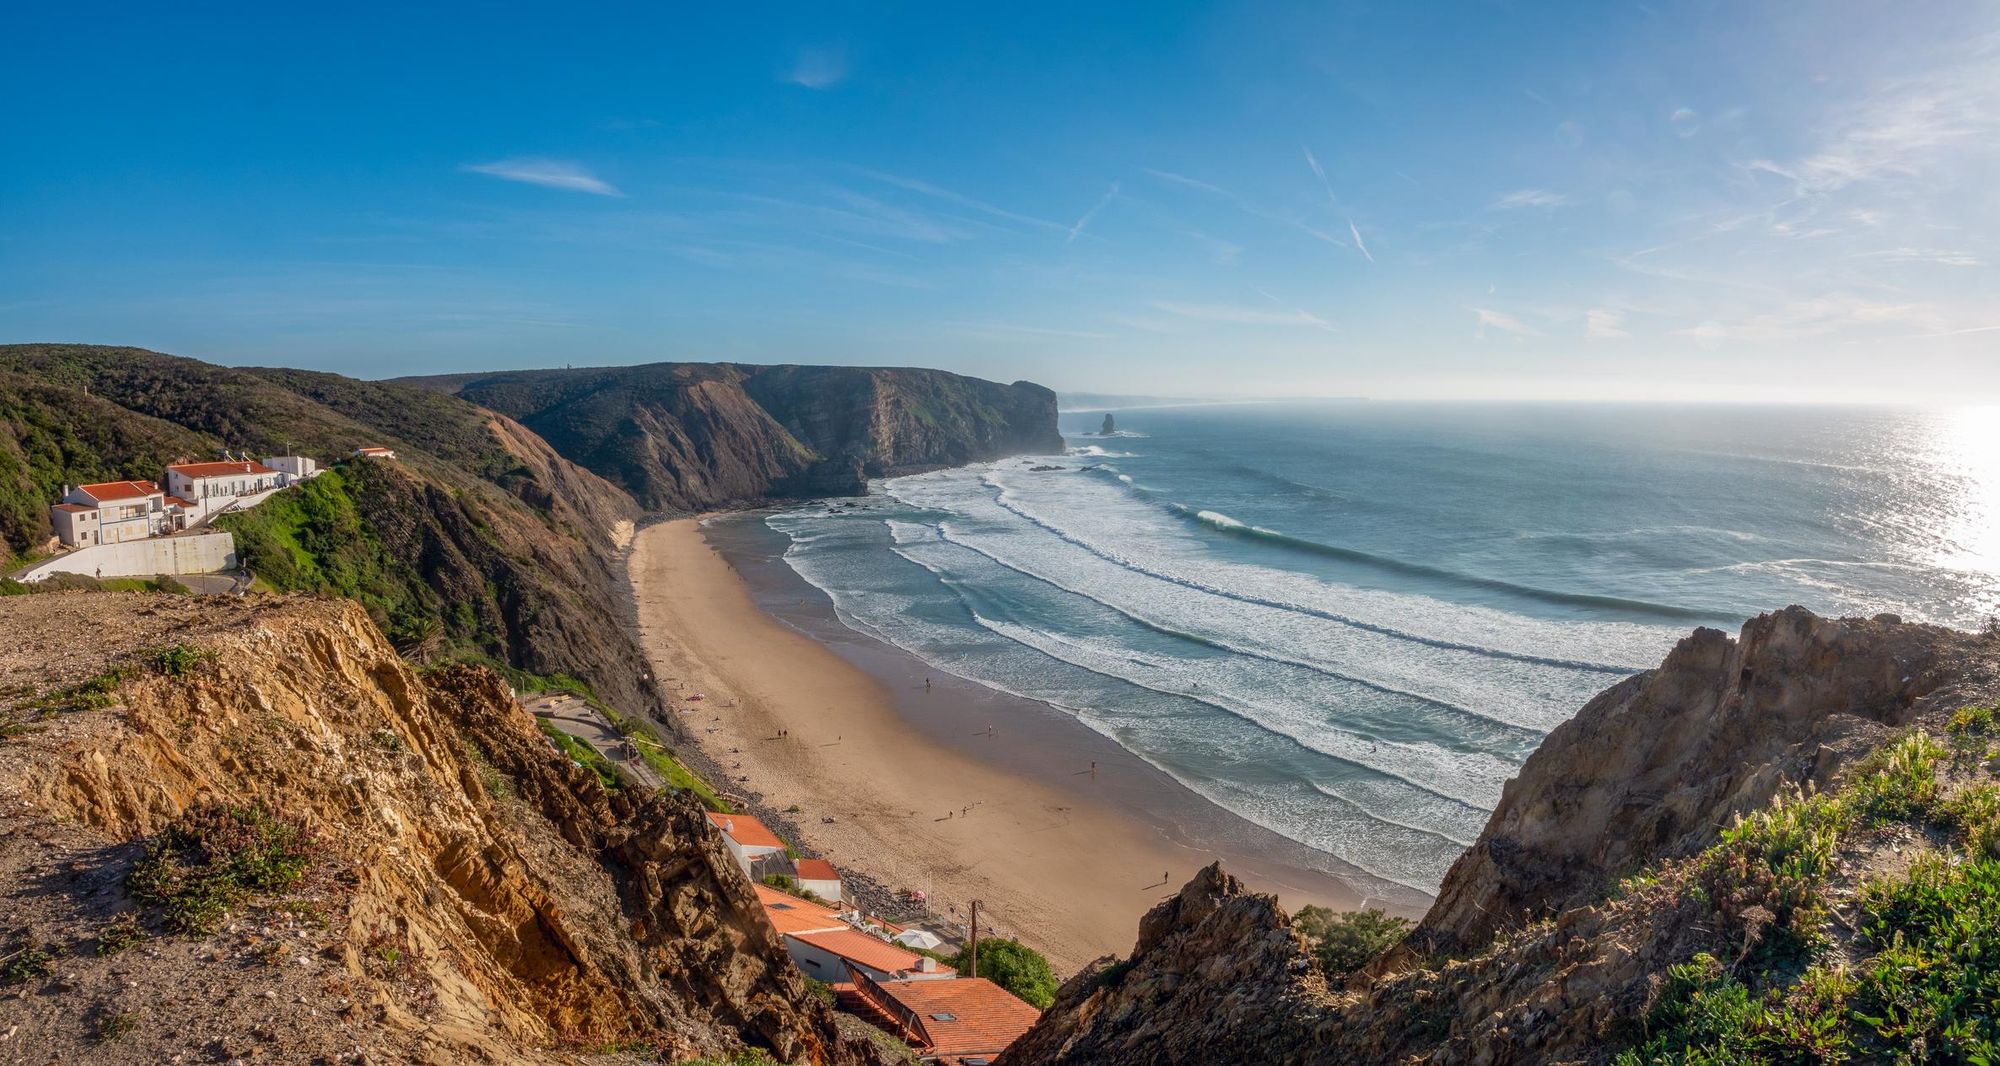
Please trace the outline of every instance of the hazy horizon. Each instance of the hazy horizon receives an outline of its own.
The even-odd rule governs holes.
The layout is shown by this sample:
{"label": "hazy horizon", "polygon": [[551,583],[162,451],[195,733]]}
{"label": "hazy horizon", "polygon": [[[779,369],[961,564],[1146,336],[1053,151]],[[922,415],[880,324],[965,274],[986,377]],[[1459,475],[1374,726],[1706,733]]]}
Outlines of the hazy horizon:
{"label": "hazy horizon", "polygon": [[802,7],[773,12],[550,13],[500,21],[481,8],[88,12],[39,7],[12,17],[17,59],[0,76],[13,107],[0,120],[15,165],[0,171],[0,340],[129,344],[230,364],[283,364],[374,377],[682,360],[929,366],[1078,393],[1147,393],[1174,397],[1974,404],[2000,401],[2000,7],[1966,1],[1898,11],[1865,4],[1412,9],[1263,3],[987,10]]}

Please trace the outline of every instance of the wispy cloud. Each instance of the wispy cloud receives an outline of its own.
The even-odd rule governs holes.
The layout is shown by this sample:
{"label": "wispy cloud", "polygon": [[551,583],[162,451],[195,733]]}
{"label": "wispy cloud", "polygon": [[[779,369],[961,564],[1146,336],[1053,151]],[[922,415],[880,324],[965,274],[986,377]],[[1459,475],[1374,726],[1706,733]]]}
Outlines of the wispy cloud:
{"label": "wispy cloud", "polygon": [[1319,181],[1329,200],[1337,211],[1339,203],[1331,188],[1330,182],[1323,167],[1309,147],[1301,144],[1301,149],[1310,168]]}
{"label": "wispy cloud", "polygon": [[1980,334],[1992,332],[2000,332],[2000,324],[1946,330],[1919,335],[1924,338],[1934,338]]}
{"label": "wispy cloud", "polygon": [[846,50],[843,46],[819,46],[801,49],[784,75],[783,80],[815,91],[830,89],[845,80],[849,72]]}
{"label": "wispy cloud", "polygon": [[1252,306],[1181,303],[1174,301],[1156,301],[1153,306],[1160,311],[1180,317],[1205,321],[1244,325],[1309,327],[1331,331],[1335,328],[1332,323],[1321,317],[1297,308],[1275,310]]}
{"label": "wispy cloud", "polygon": [[1524,337],[1540,336],[1539,331],[1509,315],[1486,308],[1471,308],[1477,318],[1477,337],[1484,339],[1489,329]]}
{"label": "wispy cloud", "polygon": [[1262,208],[1234,192],[1208,182],[1177,173],[1149,168],[1142,168],[1143,173],[1162,182],[1205,193],[1224,199],[1246,214],[1283,225],[1328,244],[1340,247],[1348,247],[1347,241],[1314,226],[1297,216]]}
{"label": "wispy cloud", "polygon": [[1100,212],[1120,194],[1121,182],[1113,181],[1100,199],[1077,219],[1069,230],[1065,243],[1072,243],[1081,235],[1096,216]]}
{"label": "wispy cloud", "polygon": [[1585,336],[1587,340],[1608,340],[1629,338],[1630,334],[1625,328],[1625,312],[1608,308],[1592,308],[1585,313]]}
{"label": "wispy cloud", "polygon": [[1496,199],[1491,205],[1492,209],[1504,210],[1528,208],[1541,208],[1559,206],[1569,202],[1566,195],[1549,190],[1538,188],[1528,188],[1509,193]]}
{"label": "wispy cloud", "polygon": [[1030,227],[1066,233],[1069,227],[1060,223],[1010,210],[922,180],[857,167],[858,172],[877,181],[970,209],[994,218]]}
{"label": "wispy cloud", "polygon": [[1347,222],[1355,246],[1367,260],[1372,265],[1375,261],[1353,220],[1349,218]]}
{"label": "wispy cloud", "polygon": [[1675,332],[1705,345],[1723,342],[1780,342],[1835,334],[1854,327],[1904,327],[1924,331],[1921,336],[1950,331],[1944,315],[1928,303],[1888,302],[1864,296],[1837,293],[1788,302],[1776,308],[1733,320],[1712,319]]}
{"label": "wispy cloud", "polygon": [[1854,258],[1883,260],[1889,262],[1926,262],[1955,267],[1980,267],[1986,264],[1975,253],[1964,251],[1903,247],[1871,252],[1855,253]]}
{"label": "wispy cloud", "polygon": [[620,198],[624,193],[575,162],[535,157],[512,157],[494,162],[462,165],[462,170],[494,177],[509,181]]}

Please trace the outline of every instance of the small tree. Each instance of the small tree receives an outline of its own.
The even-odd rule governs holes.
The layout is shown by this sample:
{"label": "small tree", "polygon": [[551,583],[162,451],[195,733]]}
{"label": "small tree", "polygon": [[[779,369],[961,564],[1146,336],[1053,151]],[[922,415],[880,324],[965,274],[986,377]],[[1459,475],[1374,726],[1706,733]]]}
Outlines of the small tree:
{"label": "small tree", "polygon": [[1401,940],[1408,933],[1411,923],[1406,919],[1389,915],[1377,908],[1351,912],[1335,912],[1325,907],[1307,905],[1293,915],[1293,926],[1308,943],[1309,948],[1329,977],[1352,973]]}
{"label": "small tree", "polygon": [[[988,979],[1029,1004],[1045,1010],[1053,1004],[1057,983],[1049,963],[1042,955],[1017,941],[1009,939],[982,939],[978,946],[978,976]],[[971,961],[968,949],[959,952],[946,962],[962,974],[969,974]]]}

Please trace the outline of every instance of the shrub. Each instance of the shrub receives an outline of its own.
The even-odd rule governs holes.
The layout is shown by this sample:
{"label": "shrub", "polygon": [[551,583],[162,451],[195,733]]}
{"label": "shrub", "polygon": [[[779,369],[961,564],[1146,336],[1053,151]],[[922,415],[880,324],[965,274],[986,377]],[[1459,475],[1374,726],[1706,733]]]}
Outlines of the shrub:
{"label": "shrub", "polygon": [[117,954],[149,939],[148,934],[140,926],[134,914],[124,913],[110,920],[99,930],[96,939],[96,951],[99,956],[109,956]]}
{"label": "shrub", "polygon": [[78,684],[50,692],[28,703],[26,708],[47,714],[66,713],[106,708],[116,703],[116,693],[126,676],[124,669],[115,668]]}
{"label": "shrub", "polygon": [[106,1012],[99,1015],[94,1026],[93,1038],[99,1043],[115,1042],[133,1031],[138,1027],[139,1015],[131,1012]]}
{"label": "shrub", "polygon": [[1293,919],[1294,928],[1303,936],[1327,975],[1339,975],[1353,972],[1401,940],[1408,932],[1411,924],[1407,919],[1388,915],[1379,908],[1340,913],[1324,907],[1309,905],[1299,909]]}
{"label": "shrub", "polygon": [[166,926],[177,933],[204,934],[215,932],[233,909],[253,894],[279,894],[296,888],[324,849],[316,834],[302,822],[259,806],[239,807],[213,803],[191,808],[153,839],[126,879],[126,890],[138,901],[161,908]]}
{"label": "shrub", "polygon": [[1861,775],[1853,786],[1850,801],[1857,815],[1874,824],[1923,818],[1931,813],[1940,793],[1936,773],[1945,751],[1927,734],[1913,733],[1870,757],[1861,767]]}
{"label": "shrub", "polygon": [[180,643],[156,650],[150,656],[150,665],[160,674],[170,677],[184,677],[192,675],[214,655],[188,643]]}
{"label": "shrub", "polygon": [[50,952],[29,946],[20,948],[0,960],[0,986],[10,986],[28,983],[45,977],[49,974],[54,958]]}
{"label": "shrub", "polygon": [[[1029,1004],[1045,1010],[1052,1005],[1057,987],[1056,979],[1046,959],[1036,951],[1012,939],[983,939],[978,944],[978,975],[992,981]],[[968,974],[971,968],[970,946],[948,959],[948,964],[963,974]]]}

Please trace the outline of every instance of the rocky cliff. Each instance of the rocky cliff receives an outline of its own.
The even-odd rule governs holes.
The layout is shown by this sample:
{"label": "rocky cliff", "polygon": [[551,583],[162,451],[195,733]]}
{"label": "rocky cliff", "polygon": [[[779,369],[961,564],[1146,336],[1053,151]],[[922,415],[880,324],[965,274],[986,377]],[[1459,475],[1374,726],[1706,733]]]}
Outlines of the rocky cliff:
{"label": "rocky cliff", "polygon": [[31,1049],[35,1061],[518,1062],[655,1061],[765,1049],[787,1062],[860,1064],[873,1053],[837,1033],[829,1010],[809,994],[718,836],[691,799],[612,791],[553,751],[495,674],[469,666],[413,673],[358,606],[338,600],[269,599],[234,601],[94,593],[0,599],[0,624],[13,638],[0,653],[0,888],[7,896],[0,945],[0,1056]]}
{"label": "rocky cliff", "polygon": [[648,510],[689,510],[779,496],[850,494],[863,491],[867,479],[1029,452],[1061,451],[1054,393],[1032,383],[999,384],[934,370],[666,363],[632,367],[529,371],[407,379],[412,383],[453,394],[518,420],[550,442],[564,456],[630,491]]}
{"label": "rocky cliff", "polygon": [[[1884,618],[1828,620],[1794,608],[1750,621],[1737,639],[1705,629],[1684,640],[1660,666],[1596,697],[1527,761],[1476,843],[1451,870],[1435,905],[1407,942],[1355,975],[1320,974],[1277,905],[1211,868],[1147,917],[1128,961],[1103,960],[1065,985],[1039,1025],[1004,1055],[1002,1063],[1601,1063],[1630,1048],[1640,1061],[1777,1061],[1876,1060],[1916,1041],[1957,1062],[1996,1039],[1991,996],[1963,991],[2000,981],[2000,959],[1977,962],[1984,947],[1959,944],[1952,910],[1925,918],[1921,905],[1883,902],[1957,895],[1963,916],[2000,912],[2000,900],[1963,885],[2000,881],[2000,792],[1993,761],[2000,738],[2000,633],[1977,636]],[[1938,973],[1936,994],[1909,985]]]}
{"label": "rocky cliff", "polygon": [[321,591],[358,599],[401,647],[423,654],[479,656],[535,673],[562,673],[585,679],[608,701],[635,713],[657,706],[658,697],[625,620],[621,550],[640,511],[625,492],[563,458],[520,424],[462,400],[425,390],[302,371],[229,368],[138,349],[77,345],[0,345],[0,541],[16,553],[40,549],[49,539],[47,507],[65,484],[119,476],[157,479],[166,461],[214,458],[224,449],[261,456],[291,450],[333,461],[368,443],[394,447],[397,463],[354,466],[299,497],[289,493],[252,512],[225,519],[253,571],[279,590]]}

